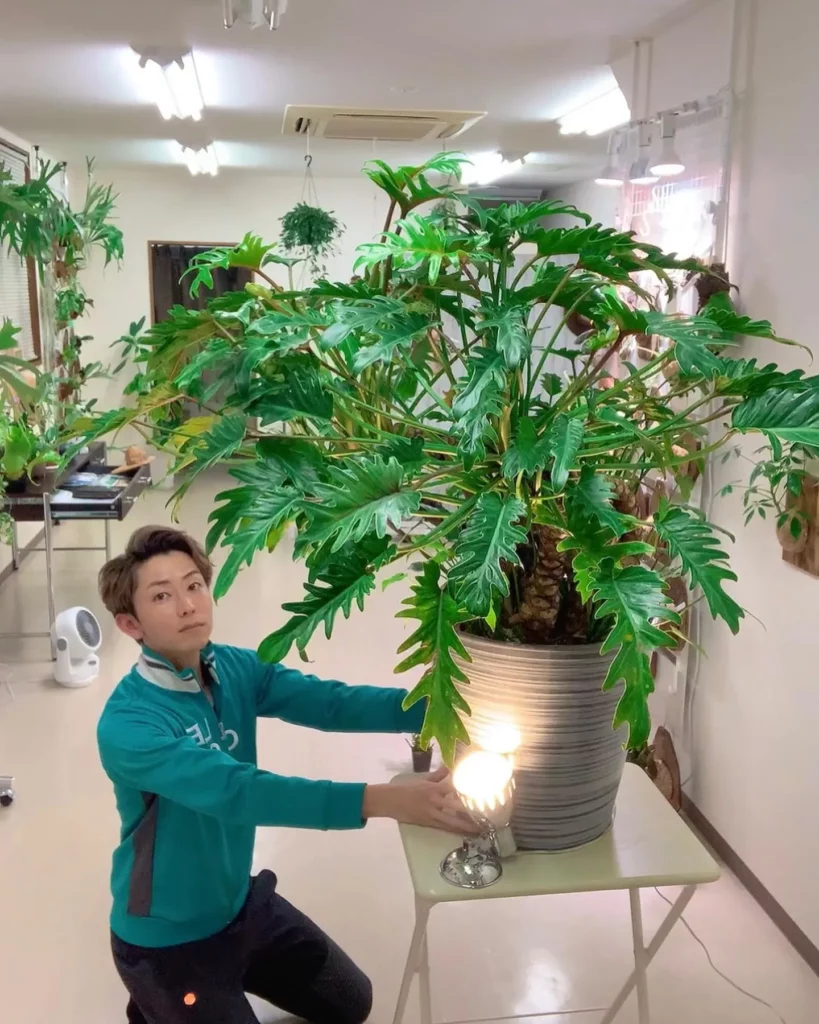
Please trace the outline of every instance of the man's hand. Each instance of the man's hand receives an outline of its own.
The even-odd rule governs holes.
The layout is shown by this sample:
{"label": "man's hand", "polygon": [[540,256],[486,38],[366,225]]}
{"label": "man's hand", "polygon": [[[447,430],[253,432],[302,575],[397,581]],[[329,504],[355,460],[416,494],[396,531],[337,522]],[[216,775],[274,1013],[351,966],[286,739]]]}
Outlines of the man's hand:
{"label": "man's hand", "polygon": [[392,784],[370,785],[366,787],[363,804],[363,815],[365,819],[380,817],[391,818],[399,822],[437,828],[458,834],[477,834],[480,830],[465,810],[452,784],[448,769],[442,767],[435,772]]}

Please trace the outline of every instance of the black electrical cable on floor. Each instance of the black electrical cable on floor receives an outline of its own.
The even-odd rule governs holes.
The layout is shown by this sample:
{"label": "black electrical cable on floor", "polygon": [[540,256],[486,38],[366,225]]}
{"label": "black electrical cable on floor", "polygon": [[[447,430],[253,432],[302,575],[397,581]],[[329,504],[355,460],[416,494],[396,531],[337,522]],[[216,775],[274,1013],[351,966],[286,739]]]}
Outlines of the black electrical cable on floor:
{"label": "black electrical cable on floor", "polygon": [[[744,989],[716,966],[704,941],[698,936],[683,914],[679,919],[691,935],[704,951],[709,964],[716,974],[743,995],[771,1011],[782,1024],[788,1024],[775,1007],[760,997]],[[672,901],[667,897],[655,886],[655,891],[668,905],[674,907]]]}

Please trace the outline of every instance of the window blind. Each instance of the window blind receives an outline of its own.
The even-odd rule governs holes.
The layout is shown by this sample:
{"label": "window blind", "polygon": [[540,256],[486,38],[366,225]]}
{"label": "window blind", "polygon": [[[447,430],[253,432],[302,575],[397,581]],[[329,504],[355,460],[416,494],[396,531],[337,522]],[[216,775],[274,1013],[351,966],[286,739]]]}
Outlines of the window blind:
{"label": "window blind", "polygon": [[[21,356],[26,359],[35,360],[38,356],[35,340],[36,326],[32,319],[29,265],[15,253],[3,249],[0,253],[0,320],[9,319],[21,332],[16,336]],[[15,149],[0,141],[0,162],[11,176],[12,184],[25,183],[28,164],[28,158]]]}

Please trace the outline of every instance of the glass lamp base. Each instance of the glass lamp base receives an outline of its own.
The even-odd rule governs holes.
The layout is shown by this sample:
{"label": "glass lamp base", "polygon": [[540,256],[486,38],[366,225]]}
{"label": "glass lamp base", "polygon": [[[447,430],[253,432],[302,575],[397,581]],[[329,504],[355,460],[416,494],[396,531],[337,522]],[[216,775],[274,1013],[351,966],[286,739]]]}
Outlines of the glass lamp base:
{"label": "glass lamp base", "polygon": [[440,871],[443,878],[452,885],[469,889],[481,889],[490,886],[499,880],[502,874],[502,865],[497,853],[497,849],[493,836],[486,834],[474,839],[465,839],[462,846],[448,854],[441,864]]}

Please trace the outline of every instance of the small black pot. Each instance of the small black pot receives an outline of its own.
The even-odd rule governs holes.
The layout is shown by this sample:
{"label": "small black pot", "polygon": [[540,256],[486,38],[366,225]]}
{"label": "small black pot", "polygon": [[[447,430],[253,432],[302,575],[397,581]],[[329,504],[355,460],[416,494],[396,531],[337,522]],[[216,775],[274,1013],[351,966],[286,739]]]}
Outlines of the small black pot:
{"label": "small black pot", "polygon": [[427,750],[420,750],[412,749],[412,755],[413,771],[416,773],[426,773],[430,771],[433,751],[432,745]]}
{"label": "small black pot", "polygon": [[5,483],[6,492],[10,494],[18,494],[25,491],[28,479],[26,475],[24,475],[13,480],[8,478]]}

